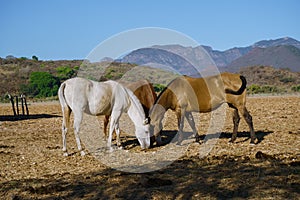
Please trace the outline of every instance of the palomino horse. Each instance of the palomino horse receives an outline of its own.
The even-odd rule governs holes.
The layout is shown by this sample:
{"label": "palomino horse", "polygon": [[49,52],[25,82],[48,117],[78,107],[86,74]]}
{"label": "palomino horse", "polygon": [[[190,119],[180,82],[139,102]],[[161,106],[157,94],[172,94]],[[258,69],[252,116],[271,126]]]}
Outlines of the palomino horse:
{"label": "palomino horse", "polygon": [[256,138],[253,126],[252,118],[245,106],[246,102],[246,78],[240,75],[229,73],[223,73],[219,75],[202,78],[195,78],[184,76],[179,77],[170,82],[166,88],[160,93],[153,107],[150,111],[151,124],[151,128],[156,138],[157,144],[161,144],[160,132],[162,129],[162,120],[166,111],[169,109],[175,111],[178,119],[179,139],[179,145],[182,140],[182,134],[184,123],[184,117],[186,117],[195,135],[197,141],[199,140],[199,136],[195,126],[195,123],[191,112],[199,112],[201,113],[210,112],[216,109],[224,103],[227,103],[230,107],[234,109],[233,116],[233,120],[234,126],[231,141],[234,142],[237,136],[237,132],[240,119],[239,113],[243,116],[250,129],[251,143],[254,143]]}
{"label": "palomino horse", "polygon": [[[140,80],[136,82],[120,82],[121,84],[125,86],[129,89],[134,92],[134,94],[139,100],[142,105],[143,108],[146,116],[148,116],[150,108],[152,107],[157,97],[157,96],[152,85],[149,81],[144,79],[145,80]],[[109,122],[109,119],[110,115],[105,115],[104,122],[104,134],[105,140],[107,137],[107,126]]]}
{"label": "palomino horse", "polygon": [[59,89],[58,94],[63,113],[62,134],[64,155],[68,156],[66,145],[66,136],[70,122],[70,115],[73,110],[74,116],[74,131],[78,148],[82,155],[86,155],[82,149],[79,134],[80,126],[84,112],[88,114],[96,116],[101,115],[111,115],[111,119],[109,136],[107,145],[111,150],[112,134],[113,130],[115,130],[117,135],[117,144],[120,148],[121,144],[119,134],[119,120],[123,112],[127,112],[135,126],[135,134],[140,144],[142,149],[149,148],[150,144],[149,121],[146,117],[141,104],[139,101],[131,91],[115,81],[97,82],[81,78],[73,78],[62,83]]}

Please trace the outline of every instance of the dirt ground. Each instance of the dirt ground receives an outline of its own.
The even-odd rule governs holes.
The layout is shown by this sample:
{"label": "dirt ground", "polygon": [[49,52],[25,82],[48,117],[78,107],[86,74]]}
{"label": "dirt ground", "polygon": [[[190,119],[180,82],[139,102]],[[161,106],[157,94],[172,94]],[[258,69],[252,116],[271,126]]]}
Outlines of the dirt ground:
{"label": "dirt ground", "polygon": [[[300,199],[300,96],[281,97],[248,97],[247,106],[253,118],[254,126],[259,142],[255,145],[250,145],[249,130],[245,122],[241,120],[237,142],[229,143],[233,126],[229,107],[227,111],[226,121],[221,134],[212,133],[210,138],[219,138],[207,156],[199,156],[202,143],[190,143],[183,155],[170,164],[158,170],[145,173],[132,173],[121,171],[108,167],[90,153],[83,157],[78,153],[73,133],[67,136],[70,156],[64,158],[62,154],[61,123],[62,119],[59,102],[35,103],[29,103],[30,117],[13,118],[10,104],[0,104],[0,199],[142,199]],[[136,139],[123,136],[122,140],[125,149],[119,151],[134,151],[145,157],[146,152],[140,151]],[[165,121],[164,136],[165,140],[176,133],[176,121],[171,112]],[[200,114],[201,122],[197,124],[200,135],[204,138],[209,122],[210,114]],[[147,152],[154,153],[165,147],[155,147]]]}

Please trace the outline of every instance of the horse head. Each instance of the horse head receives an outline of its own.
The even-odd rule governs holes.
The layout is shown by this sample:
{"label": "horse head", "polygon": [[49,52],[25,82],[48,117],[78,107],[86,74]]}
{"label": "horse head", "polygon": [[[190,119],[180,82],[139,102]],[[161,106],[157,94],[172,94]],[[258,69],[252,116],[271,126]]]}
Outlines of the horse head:
{"label": "horse head", "polygon": [[144,121],[142,126],[138,128],[136,128],[136,133],[135,133],[138,140],[142,149],[148,149],[150,146],[150,124],[144,122],[148,122],[149,119],[146,118]]}
{"label": "horse head", "polygon": [[162,124],[162,120],[166,111],[166,109],[162,106],[160,104],[156,104],[151,108],[150,113],[150,117],[149,117],[151,120],[150,126],[151,140],[151,146],[156,140],[157,145],[161,145],[161,137],[160,137],[162,130],[163,126]]}

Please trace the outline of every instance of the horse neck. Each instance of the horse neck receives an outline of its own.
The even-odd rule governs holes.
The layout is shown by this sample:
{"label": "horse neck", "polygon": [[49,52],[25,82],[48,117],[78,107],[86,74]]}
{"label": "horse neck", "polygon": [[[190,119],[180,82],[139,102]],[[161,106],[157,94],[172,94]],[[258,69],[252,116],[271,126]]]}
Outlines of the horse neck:
{"label": "horse neck", "polygon": [[127,92],[129,96],[130,101],[130,105],[127,112],[129,116],[135,125],[136,126],[141,126],[142,123],[145,118],[145,114],[143,108],[141,104],[137,98],[131,91],[127,90]]}
{"label": "horse neck", "polygon": [[172,109],[173,102],[172,101],[174,100],[173,96],[173,92],[172,92],[168,89],[166,90],[158,97],[156,102],[154,103],[157,104],[161,106],[167,111],[168,109]]}
{"label": "horse neck", "polygon": [[170,100],[172,100],[170,93],[170,91],[163,91],[159,96],[153,106],[150,111],[150,119],[154,121],[153,122],[157,121],[161,121],[163,118],[165,113],[168,109],[172,108],[172,104]]}

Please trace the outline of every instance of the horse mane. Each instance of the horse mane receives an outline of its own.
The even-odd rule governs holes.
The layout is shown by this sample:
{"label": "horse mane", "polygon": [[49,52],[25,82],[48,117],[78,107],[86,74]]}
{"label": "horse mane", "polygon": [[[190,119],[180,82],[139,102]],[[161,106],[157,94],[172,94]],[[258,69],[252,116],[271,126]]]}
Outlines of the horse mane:
{"label": "horse mane", "polygon": [[[127,93],[129,95],[131,104],[134,104],[139,109],[144,112],[144,110],[140,102],[136,96],[135,97],[134,93],[125,87],[122,86],[122,88],[126,94]],[[138,113],[143,116],[141,116],[141,117],[143,121],[145,117],[145,113],[144,116],[139,112]]]}

